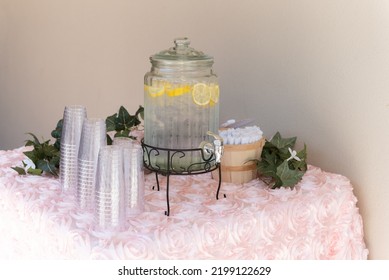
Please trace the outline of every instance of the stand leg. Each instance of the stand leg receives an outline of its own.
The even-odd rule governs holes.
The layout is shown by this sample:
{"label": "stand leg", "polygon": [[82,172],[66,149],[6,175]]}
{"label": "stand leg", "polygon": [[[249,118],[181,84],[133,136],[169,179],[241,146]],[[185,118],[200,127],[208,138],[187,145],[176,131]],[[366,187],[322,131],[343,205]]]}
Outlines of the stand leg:
{"label": "stand leg", "polygon": [[170,151],[168,151],[167,154],[167,175],[166,173],[167,181],[166,192],[167,206],[167,210],[165,211],[165,215],[169,216],[170,214],[169,194],[169,182],[170,172],[171,164]]}
{"label": "stand leg", "polygon": [[221,167],[219,163],[218,165],[218,173],[219,177],[218,175],[219,178],[218,187],[216,195],[216,199],[218,200],[219,198],[219,194],[221,186]]}
{"label": "stand leg", "polygon": [[167,181],[166,192],[167,206],[167,210],[165,211],[165,215],[168,216],[170,215],[170,211],[169,196],[169,179],[170,175],[168,173],[167,175]]}
{"label": "stand leg", "polygon": [[159,183],[158,172],[155,172],[157,185],[157,190],[160,191],[160,187]]}

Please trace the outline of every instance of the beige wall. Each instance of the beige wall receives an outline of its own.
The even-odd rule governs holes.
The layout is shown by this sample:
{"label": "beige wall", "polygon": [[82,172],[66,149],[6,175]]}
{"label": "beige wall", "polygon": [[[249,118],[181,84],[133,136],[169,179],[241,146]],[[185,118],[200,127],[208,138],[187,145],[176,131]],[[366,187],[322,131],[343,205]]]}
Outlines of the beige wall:
{"label": "beige wall", "polygon": [[170,46],[174,37],[189,36],[194,47],[213,55],[222,90],[221,119],[254,117],[269,138],[278,129],[284,136],[298,136],[299,144],[307,142],[310,162],[326,170],[346,175],[353,183],[365,226],[366,241],[373,259],[389,259],[389,203],[389,187],[387,182],[389,146],[389,2],[384,0],[346,1],[305,0],[285,1],[246,0],[238,1],[214,0],[181,1],[121,0],[110,1],[96,0],[0,0],[0,149],[10,149],[22,146],[26,137],[25,132],[32,132],[47,139],[67,104],[83,104],[87,106],[89,116],[104,117],[115,112],[122,104],[134,113],[143,100],[143,75],[150,68],[148,56]]}

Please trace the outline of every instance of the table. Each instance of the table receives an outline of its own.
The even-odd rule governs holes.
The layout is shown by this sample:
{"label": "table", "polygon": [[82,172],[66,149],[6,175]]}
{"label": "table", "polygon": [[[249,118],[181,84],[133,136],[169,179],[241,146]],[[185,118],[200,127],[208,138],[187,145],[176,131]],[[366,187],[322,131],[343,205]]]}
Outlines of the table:
{"label": "table", "polygon": [[156,182],[154,174],[146,174],[145,179],[145,212],[128,220],[127,230],[121,232],[99,231],[94,228],[93,213],[78,210],[73,195],[61,193],[59,179],[51,177],[20,176],[9,167],[22,164],[24,147],[9,151],[0,151],[0,258],[21,259],[270,259],[367,259],[368,253],[364,240],[362,219],[356,204],[357,200],[353,193],[353,188],[348,179],[341,175],[326,172],[317,167],[310,165],[301,182],[293,189],[269,189],[265,183],[257,179],[245,184],[237,185],[229,183],[222,183],[219,201],[214,198],[218,182],[212,179],[210,174],[190,176],[170,176],[170,216],[163,215],[166,208],[165,177],[160,177],[161,191],[151,189]]}

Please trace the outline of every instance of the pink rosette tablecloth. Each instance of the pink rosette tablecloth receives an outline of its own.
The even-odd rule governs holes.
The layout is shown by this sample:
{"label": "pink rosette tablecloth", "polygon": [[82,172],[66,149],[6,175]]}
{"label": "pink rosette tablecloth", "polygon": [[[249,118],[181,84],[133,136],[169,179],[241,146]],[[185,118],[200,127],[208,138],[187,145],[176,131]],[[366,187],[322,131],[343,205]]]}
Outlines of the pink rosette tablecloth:
{"label": "pink rosette tablecloth", "polygon": [[145,212],[128,220],[127,230],[121,232],[99,231],[94,229],[93,214],[78,210],[73,195],[61,193],[59,180],[55,178],[34,176],[20,176],[9,167],[21,164],[25,147],[9,151],[0,151],[0,258],[21,259],[367,259],[368,251],[364,243],[362,218],[356,205],[357,201],[349,180],[343,176],[325,172],[311,165],[302,180],[294,189],[280,189],[272,190],[259,180],[254,180],[246,184],[238,185],[222,183],[220,199],[216,201],[217,182],[208,174],[192,176],[170,176],[170,196],[171,216],[163,215],[166,208],[166,177],[160,176],[161,191],[151,189],[156,183],[154,174],[145,175]]}

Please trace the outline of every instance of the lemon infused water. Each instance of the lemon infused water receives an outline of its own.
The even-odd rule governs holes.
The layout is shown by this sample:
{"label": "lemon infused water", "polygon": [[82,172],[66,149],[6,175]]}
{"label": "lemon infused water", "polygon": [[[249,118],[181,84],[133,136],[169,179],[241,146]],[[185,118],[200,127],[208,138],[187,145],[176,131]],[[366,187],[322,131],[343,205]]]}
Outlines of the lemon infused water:
{"label": "lemon infused water", "polygon": [[[189,40],[185,38],[175,39],[175,46],[167,50],[158,53],[150,58],[152,66],[151,71],[146,74],[144,80],[144,89],[145,113],[144,124],[145,128],[144,143],[157,148],[177,150],[199,148],[203,141],[211,142],[208,130],[217,134],[219,125],[219,102],[220,92],[217,77],[212,70],[213,58],[189,47]],[[199,151],[185,151],[185,153],[171,151],[171,169],[178,172],[187,170],[192,171],[203,169],[201,154]],[[158,150],[159,153],[155,152],[150,153],[150,164],[163,170],[167,170],[167,152],[163,150]]]}

